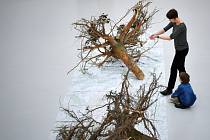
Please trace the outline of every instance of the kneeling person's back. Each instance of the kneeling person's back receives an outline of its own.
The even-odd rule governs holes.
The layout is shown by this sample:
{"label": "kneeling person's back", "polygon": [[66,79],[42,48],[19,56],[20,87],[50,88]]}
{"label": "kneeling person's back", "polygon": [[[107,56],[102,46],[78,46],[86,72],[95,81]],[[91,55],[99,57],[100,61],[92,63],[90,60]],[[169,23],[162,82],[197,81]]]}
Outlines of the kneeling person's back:
{"label": "kneeling person's back", "polygon": [[179,103],[180,104],[175,104],[176,107],[182,108],[186,108],[192,106],[195,102],[197,97],[196,96],[194,93],[194,92],[189,82],[190,80],[190,79],[189,75],[185,72],[181,72],[179,76],[180,76],[180,79],[181,83],[178,87],[176,91],[171,95],[172,98],[176,98],[177,96]]}
{"label": "kneeling person's back", "polygon": [[181,104],[187,107],[189,107],[193,105],[196,100],[196,95],[195,95],[191,86],[190,83],[185,83],[187,84],[181,84],[179,85],[178,90],[175,91],[172,95],[172,97],[178,97]]}

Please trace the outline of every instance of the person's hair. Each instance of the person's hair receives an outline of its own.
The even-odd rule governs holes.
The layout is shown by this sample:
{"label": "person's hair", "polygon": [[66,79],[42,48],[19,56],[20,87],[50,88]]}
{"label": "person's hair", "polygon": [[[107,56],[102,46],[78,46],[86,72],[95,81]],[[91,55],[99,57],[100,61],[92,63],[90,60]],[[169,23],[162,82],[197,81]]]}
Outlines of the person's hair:
{"label": "person's hair", "polygon": [[188,74],[185,72],[181,72],[179,75],[180,79],[182,82],[183,83],[189,83],[190,82],[190,78],[189,74]]}
{"label": "person's hair", "polygon": [[173,9],[171,9],[167,12],[166,17],[169,19],[174,19],[178,17],[178,13],[177,10]]}

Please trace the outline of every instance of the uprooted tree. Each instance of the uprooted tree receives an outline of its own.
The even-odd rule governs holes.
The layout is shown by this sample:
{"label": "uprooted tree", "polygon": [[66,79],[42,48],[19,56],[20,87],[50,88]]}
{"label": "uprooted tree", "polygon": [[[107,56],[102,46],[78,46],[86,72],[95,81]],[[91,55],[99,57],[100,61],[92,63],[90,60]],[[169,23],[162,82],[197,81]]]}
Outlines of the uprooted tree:
{"label": "uprooted tree", "polygon": [[[107,15],[103,14],[97,18],[93,16],[90,20],[82,19],[73,24],[79,32],[78,38],[81,38],[81,42],[80,55],[81,61],[72,69],[68,73],[81,64],[84,71],[87,69],[86,66],[89,63],[97,65],[99,67],[103,66],[104,63],[108,62],[112,59],[120,60],[127,66],[129,70],[131,70],[138,80],[144,80],[144,74],[140,67],[136,65],[143,53],[144,53],[149,49],[143,49],[143,47],[146,42],[145,40],[141,39],[141,37],[146,31],[149,28],[151,20],[153,16],[157,11],[156,9],[149,13],[148,6],[152,3],[145,0],[140,0],[135,6],[128,10],[128,12],[116,23],[109,19]],[[125,19],[131,12],[133,12],[133,16],[127,24],[121,24],[121,21]]]}
{"label": "uprooted tree", "polygon": [[[120,91],[111,91],[105,95],[107,102],[103,105],[92,108],[87,107],[85,112],[79,114],[69,108],[61,107],[62,110],[66,113],[69,118],[69,121],[60,122],[60,126],[57,127],[57,140],[101,140],[105,139],[110,140],[158,140],[158,133],[154,124],[149,115],[150,111],[148,110],[157,100],[155,96],[160,86],[158,83],[160,76],[157,77],[153,72],[152,77],[152,81],[148,86],[144,84],[140,86],[139,90],[134,93],[130,93],[130,84],[128,79],[128,75],[130,71],[140,80],[144,80],[144,73],[138,65],[142,55],[154,46],[147,48],[143,47],[146,41],[140,37],[145,34],[150,25],[151,20],[153,16],[158,10],[154,10],[150,14],[147,7],[152,3],[145,0],[141,0],[133,7],[116,23],[107,17],[108,15],[103,14],[98,17],[92,17],[90,20],[82,19],[73,24],[75,29],[79,31],[79,35],[77,37],[81,39],[80,57],[81,59],[79,63],[72,69],[68,73],[70,72],[80,65],[85,73],[88,67],[94,65],[100,67],[109,62],[120,60],[129,68],[123,79]],[[99,122],[93,114],[101,108],[106,109],[105,114]],[[133,16],[127,24],[120,24],[132,11]],[[136,125],[142,125],[144,130],[136,129]],[[146,129],[147,133],[144,132]]]}
{"label": "uprooted tree", "polygon": [[[154,125],[152,120],[150,120],[148,113],[149,113],[148,108],[152,106],[157,100],[157,96],[155,96],[160,86],[158,83],[160,76],[157,77],[153,72],[152,76],[152,80],[148,87],[142,84],[136,94],[130,94],[129,88],[130,84],[128,78],[128,72],[124,77],[121,88],[122,89],[118,92],[111,91],[106,95],[107,103],[92,109],[91,110],[88,106],[85,113],[77,114],[72,110],[68,108],[61,107],[62,110],[70,117],[69,122],[63,124],[57,128],[58,135],[57,136],[57,140],[98,140],[102,139],[113,140],[158,140],[158,133]],[[107,108],[106,113],[103,118],[100,122],[95,119],[92,114],[97,110],[102,108]],[[146,134],[135,128],[135,125],[139,125],[137,124],[142,124],[145,130],[147,130],[148,134]]]}

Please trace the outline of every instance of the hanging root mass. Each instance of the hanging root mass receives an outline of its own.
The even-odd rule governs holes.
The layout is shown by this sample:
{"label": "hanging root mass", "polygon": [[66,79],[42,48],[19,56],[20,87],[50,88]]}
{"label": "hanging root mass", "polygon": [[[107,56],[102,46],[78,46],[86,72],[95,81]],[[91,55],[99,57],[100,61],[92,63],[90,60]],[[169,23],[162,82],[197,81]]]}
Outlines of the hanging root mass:
{"label": "hanging root mass", "polygon": [[[79,56],[81,60],[75,67],[68,72],[69,73],[74,69],[80,65],[81,69],[84,74],[88,69],[87,64],[91,65],[95,65],[101,68],[105,64],[117,60],[121,60],[123,64],[127,66],[130,71],[135,75],[137,79],[142,80],[144,79],[144,74],[137,62],[139,62],[141,56],[151,48],[143,48],[147,40],[143,39],[142,35],[146,34],[146,31],[150,26],[153,15],[159,10],[154,9],[150,14],[148,8],[151,2],[145,0],[141,0],[134,6],[116,23],[109,18],[107,14],[103,14],[98,17],[92,17],[88,20],[84,19],[79,20],[73,24],[75,28],[80,34],[76,37],[81,39],[81,43],[80,52]],[[125,24],[121,22],[131,13],[133,15],[129,21]]]}
{"label": "hanging root mass", "polygon": [[[91,110],[88,106],[85,113],[77,114],[72,110],[62,107],[61,108],[70,118],[71,121],[64,123],[59,127],[57,129],[57,140],[104,140],[102,139],[111,140],[158,140],[158,133],[152,120],[149,119],[148,110],[157,100],[157,98],[154,98],[157,93],[160,86],[158,83],[160,76],[157,77],[153,72],[152,76],[152,80],[149,86],[144,85],[140,86],[139,90],[133,95],[130,94],[129,89],[130,84],[128,80],[128,72],[124,77],[121,87],[121,89],[119,92],[115,92],[111,91],[106,95],[107,103],[92,109]],[[101,121],[99,122],[94,118],[93,113],[102,108],[106,108],[106,113]],[[144,128],[149,134],[145,134],[135,128],[137,124],[142,124]]]}

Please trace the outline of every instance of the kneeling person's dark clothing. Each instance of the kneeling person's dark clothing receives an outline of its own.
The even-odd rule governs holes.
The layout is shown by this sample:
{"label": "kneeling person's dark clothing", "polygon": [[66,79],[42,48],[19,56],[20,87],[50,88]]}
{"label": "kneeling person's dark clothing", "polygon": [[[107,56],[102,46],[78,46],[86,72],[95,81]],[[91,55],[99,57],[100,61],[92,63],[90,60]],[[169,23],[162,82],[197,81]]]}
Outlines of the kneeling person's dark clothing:
{"label": "kneeling person's dark clothing", "polygon": [[177,89],[171,96],[171,98],[178,98],[179,104],[176,104],[175,102],[175,107],[180,108],[187,108],[193,105],[195,102],[197,98],[193,91],[193,90],[190,84],[188,83],[183,84],[183,83],[179,85]]}

